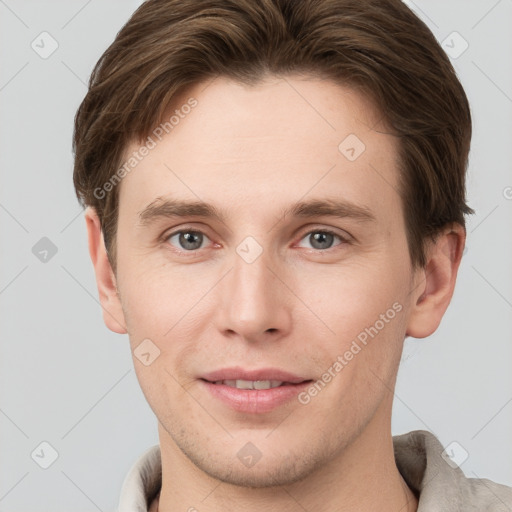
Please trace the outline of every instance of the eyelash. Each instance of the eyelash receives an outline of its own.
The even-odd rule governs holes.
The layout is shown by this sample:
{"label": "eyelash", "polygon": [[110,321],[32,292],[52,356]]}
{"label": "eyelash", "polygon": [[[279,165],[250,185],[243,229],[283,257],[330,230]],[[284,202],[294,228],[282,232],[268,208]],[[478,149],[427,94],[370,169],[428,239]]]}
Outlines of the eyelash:
{"label": "eyelash", "polygon": [[[307,250],[319,253],[327,252],[340,246],[350,243],[348,238],[344,237],[338,233],[329,229],[324,228],[320,229],[313,229],[303,234],[303,236],[299,239],[302,240],[312,234],[317,233],[328,234],[340,240],[340,244],[324,249],[306,248]],[[171,237],[179,234],[186,233],[200,234],[209,239],[208,235],[202,230],[195,228],[182,228],[182,229],[168,233],[166,233],[161,237],[160,242],[167,243]],[[172,246],[173,249],[183,254],[187,254],[191,256],[195,255],[203,248],[191,250],[180,249]]]}

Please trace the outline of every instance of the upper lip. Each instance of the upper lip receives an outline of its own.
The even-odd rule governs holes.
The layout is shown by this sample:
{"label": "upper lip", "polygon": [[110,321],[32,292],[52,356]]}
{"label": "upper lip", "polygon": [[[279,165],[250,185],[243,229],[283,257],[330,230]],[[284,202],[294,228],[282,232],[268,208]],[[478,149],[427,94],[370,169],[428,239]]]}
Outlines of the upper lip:
{"label": "upper lip", "polygon": [[247,370],[240,367],[233,367],[229,368],[225,368],[202,375],[202,379],[212,382],[216,382],[226,380],[266,381],[278,381],[292,383],[300,383],[311,379],[307,379],[277,368],[266,368],[250,370]]}

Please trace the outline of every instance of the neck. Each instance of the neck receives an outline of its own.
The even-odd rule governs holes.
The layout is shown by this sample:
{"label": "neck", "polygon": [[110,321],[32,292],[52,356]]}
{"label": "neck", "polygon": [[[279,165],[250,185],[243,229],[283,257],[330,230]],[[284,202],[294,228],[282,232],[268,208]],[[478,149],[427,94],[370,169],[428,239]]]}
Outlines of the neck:
{"label": "neck", "polygon": [[314,510],[320,512],[376,511],[383,512],[416,512],[418,504],[417,498],[405,482],[396,467],[391,433],[390,415],[380,418],[378,412],[372,420],[352,442],[326,464],[302,480],[286,486],[258,488],[236,486],[213,478],[196,467],[180,450],[166,431],[159,425],[162,460],[162,486],[158,502],[153,504],[153,510],[164,512],[179,510],[194,512],[224,512],[232,510],[294,512],[306,510]]}

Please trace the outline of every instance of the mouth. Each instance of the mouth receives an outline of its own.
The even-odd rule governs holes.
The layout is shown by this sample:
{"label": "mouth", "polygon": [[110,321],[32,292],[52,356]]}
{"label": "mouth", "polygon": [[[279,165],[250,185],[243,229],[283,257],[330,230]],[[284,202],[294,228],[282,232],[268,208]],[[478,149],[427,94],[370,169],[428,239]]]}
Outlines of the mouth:
{"label": "mouth", "polygon": [[270,369],[254,370],[250,371],[239,368],[231,368],[213,372],[203,376],[199,380],[209,395],[231,409],[241,413],[262,413],[269,412],[292,401],[304,389],[313,382],[313,379],[304,378],[282,370]]}
{"label": "mouth", "polygon": [[224,385],[233,388],[247,390],[260,390],[273,389],[285,385],[295,385],[294,383],[272,380],[254,380],[256,381],[238,379],[240,380],[223,380],[210,383],[217,385]]}

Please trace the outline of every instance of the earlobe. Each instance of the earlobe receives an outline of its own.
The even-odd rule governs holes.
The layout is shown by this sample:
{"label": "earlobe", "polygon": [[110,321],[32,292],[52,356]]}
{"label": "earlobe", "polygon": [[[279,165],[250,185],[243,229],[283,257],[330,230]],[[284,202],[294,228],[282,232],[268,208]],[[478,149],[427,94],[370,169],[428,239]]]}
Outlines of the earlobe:
{"label": "earlobe", "polygon": [[425,267],[417,271],[411,293],[413,297],[413,303],[407,327],[406,335],[418,338],[424,338],[434,333],[438,327],[453,295],[458,270],[462,256],[466,235],[464,228],[458,224],[454,224],[440,233],[427,249],[427,263]]}
{"label": "earlobe", "polygon": [[96,212],[93,208],[87,207],[85,215],[88,238],[89,252],[94,268],[100,303],[103,311],[103,318],[106,325],[111,331],[121,334],[127,334],[126,324],[116,284],[116,279],[109,262],[103,238],[100,222]]}

